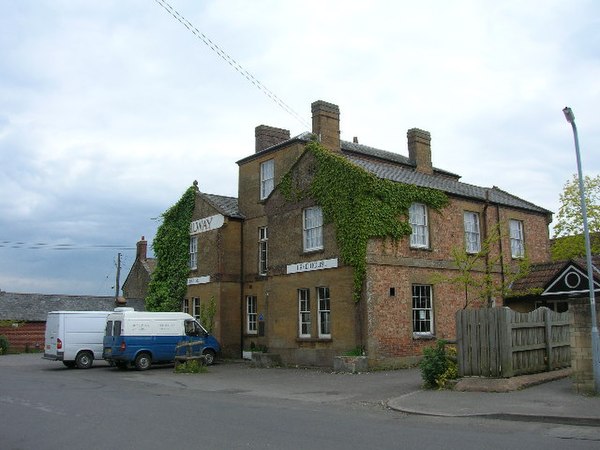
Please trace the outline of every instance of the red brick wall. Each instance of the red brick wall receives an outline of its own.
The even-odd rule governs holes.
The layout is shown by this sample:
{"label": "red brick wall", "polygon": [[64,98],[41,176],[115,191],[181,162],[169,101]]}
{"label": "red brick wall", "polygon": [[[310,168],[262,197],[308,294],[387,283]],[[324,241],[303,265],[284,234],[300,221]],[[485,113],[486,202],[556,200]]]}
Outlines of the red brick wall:
{"label": "red brick wall", "polygon": [[9,352],[38,351],[43,351],[44,347],[45,331],[45,322],[30,322],[28,323],[16,323],[17,326],[4,326],[0,327],[0,335],[6,336],[10,344]]}

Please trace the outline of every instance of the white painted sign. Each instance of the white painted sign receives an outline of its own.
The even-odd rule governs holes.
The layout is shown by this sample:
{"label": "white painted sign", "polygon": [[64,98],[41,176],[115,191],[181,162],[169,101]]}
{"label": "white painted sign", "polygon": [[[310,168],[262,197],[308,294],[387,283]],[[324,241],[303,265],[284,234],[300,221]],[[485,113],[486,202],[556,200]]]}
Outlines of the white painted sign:
{"label": "white painted sign", "polygon": [[212,230],[217,229],[223,226],[224,222],[224,216],[220,214],[215,215],[211,216],[205,218],[199,219],[190,223],[189,234],[192,235],[201,233]]}
{"label": "white painted sign", "polygon": [[287,265],[287,274],[319,270],[335,268],[339,267],[338,266],[338,258],[333,258],[335,259],[322,260],[307,262],[298,263]]}
{"label": "white painted sign", "polygon": [[210,276],[201,276],[199,277],[192,277],[187,279],[187,283],[188,287],[190,285],[205,284],[210,282]]}

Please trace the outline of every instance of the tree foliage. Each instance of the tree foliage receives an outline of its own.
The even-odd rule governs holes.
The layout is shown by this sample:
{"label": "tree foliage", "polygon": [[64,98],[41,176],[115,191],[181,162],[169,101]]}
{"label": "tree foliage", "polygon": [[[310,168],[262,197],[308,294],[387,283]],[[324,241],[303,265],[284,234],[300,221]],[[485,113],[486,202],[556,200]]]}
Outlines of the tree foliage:
{"label": "tree foliage", "polygon": [[[585,246],[583,232],[583,220],[581,206],[578,176],[576,174],[566,182],[560,197],[560,205],[554,228],[555,239],[552,248],[552,256],[554,260],[570,259],[585,256]],[[593,176],[583,176],[584,192],[588,222],[588,228],[591,236],[592,252],[596,254],[600,252],[600,175]]]}
{"label": "tree foliage", "polygon": [[434,209],[439,210],[449,202],[447,196],[439,190],[418,187],[414,185],[398,183],[379,178],[313,141],[307,145],[307,151],[312,153],[316,160],[316,171],[308,189],[299,188],[299,183],[294,184],[292,170],[282,179],[281,188],[283,195],[289,200],[295,201],[306,196],[313,198],[322,207],[324,223],[334,223],[341,259],[354,268],[354,300],[359,301],[366,269],[366,252],[368,239],[390,237],[397,240],[411,234],[412,229],[408,222],[408,209],[413,202],[423,203]]}
{"label": "tree foliage", "polygon": [[162,222],[153,241],[153,248],[157,263],[150,282],[148,295],[146,299],[146,308],[150,311],[178,311],[181,307],[181,303],[185,296],[187,288],[187,279],[189,272],[188,260],[189,250],[189,226],[194,211],[196,191],[195,187],[189,187],[177,203],[162,214]]}
{"label": "tree foliage", "polygon": [[530,263],[527,257],[517,260],[513,267],[505,268],[504,275],[501,279],[497,276],[499,267],[503,264],[501,252],[492,252],[492,248],[498,248],[502,237],[501,230],[507,225],[501,223],[491,228],[481,244],[481,250],[475,254],[467,253],[463,247],[457,247],[452,250],[452,256],[457,272],[450,276],[444,276],[438,275],[433,277],[433,283],[450,283],[463,288],[465,297],[464,309],[469,306],[469,298],[475,298],[485,305],[491,306],[495,297],[505,297],[508,293],[513,282],[527,275],[530,270]]}

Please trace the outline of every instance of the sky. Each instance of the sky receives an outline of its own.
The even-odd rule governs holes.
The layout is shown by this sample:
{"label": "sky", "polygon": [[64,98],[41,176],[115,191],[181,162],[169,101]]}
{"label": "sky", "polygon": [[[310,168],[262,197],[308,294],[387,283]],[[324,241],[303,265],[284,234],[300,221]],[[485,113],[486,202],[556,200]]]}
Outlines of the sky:
{"label": "sky", "polygon": [[[117,253],[121,253],[121,284],[135,259],[135,244],[143,235],[151,244],[163,214],[196,179],[202,192],[237,197],[238,160],[254,153],[254,127],[263,124],[291,130],[292,137],[310,129],[312,101],[324,100],[340,106],[341,139],[407,155],[406,130],[416,127],[431,132],[433,166],[461,175],[463,182],[487,187],[496,186],[556,213],[563,186],[577,171],[572,130],[561,110],[569,105],[576,116],[584,175],[600,174],[600,2],[593,0],[446,1],[262,0],[102,0],[0,0],[0,290],[11,292],[86,295],[115,295]],[[192,25],[193,33],[168,12],[169,6]]]}

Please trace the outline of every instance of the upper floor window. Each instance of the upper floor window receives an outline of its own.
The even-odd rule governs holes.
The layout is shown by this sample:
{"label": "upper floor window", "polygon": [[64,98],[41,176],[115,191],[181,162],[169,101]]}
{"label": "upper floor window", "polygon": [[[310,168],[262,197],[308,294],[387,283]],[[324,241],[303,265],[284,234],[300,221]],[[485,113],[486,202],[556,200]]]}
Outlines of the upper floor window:
{"label": "upper floor window", "polygon": [[472,254],[480,252],[481,248],[479,216],[476,212],[472,212],[464,212],[464,222],[465,242],[465,246],[466,252]]}
{"label": "upper floor window", "polygon": [[513,258],[523,258],[525,255],[524,243],[523,222],[519,220],[510,220],[509,224],[510,232],[511,253]]}
{"label": "upper floor window", "polygon": [[322,211],[320,207],[311,207],[303,210],[303,231],[304,251],[319,250],[323,248],[323,226]]}
{"label": "upper floor window", "polygon": [[190,239],[189,252],[190,252],[189,257],[189,267],[192,271],[193,270],[197,269],[197,257],[198,241],[198,237],[193,235]]}
{"label": "upper floor window", "polygon": [[267,266],[268,238],[267,227],[259,227],[259,240],[258,253],[259,251],[258,260],[258,273],[261,275],[266,275],[267,271]]}
{"label": "upper floor window", "polygon": [[272,159],[261,163],[260,168],[260,200],[266,199],[274,189],[274,160]]}
{"label": "upper floor window", "polygon": [[412,285],[412,301],[413,323],[413,333],[419,335],[428,335],[433,334],[433,319],[432,296],[432,292],[431,285]]}
{"label": "upper floor window", "polygon": [[413,203],[409,209],[409,223],[412,228],[412,233],[410,237],[410,246],[416,248],[429,248],[429,236],[428,225],[427,210],[425,204]]}

